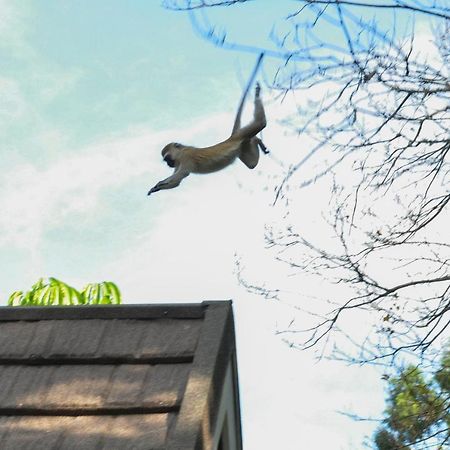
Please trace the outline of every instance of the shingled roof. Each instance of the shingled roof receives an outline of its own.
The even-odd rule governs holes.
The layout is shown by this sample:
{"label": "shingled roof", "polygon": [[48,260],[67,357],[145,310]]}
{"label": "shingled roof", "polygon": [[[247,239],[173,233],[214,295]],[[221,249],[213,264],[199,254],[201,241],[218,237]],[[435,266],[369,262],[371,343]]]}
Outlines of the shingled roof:
{"label": "shingled roof", "polygon": [[233,396],[231,413],[237,443],[229,448],[241,449],[240,423],[233,320],[231,302],[210,302],[199,304],[138,305],[71,307],[0,308],[0,446],[1,450],[36,449],[84,449],[182,450],[223,448],[225,444],[217,442],[217,427],[230,422],[219,407],[224,397],[224,386],[231,381]]}

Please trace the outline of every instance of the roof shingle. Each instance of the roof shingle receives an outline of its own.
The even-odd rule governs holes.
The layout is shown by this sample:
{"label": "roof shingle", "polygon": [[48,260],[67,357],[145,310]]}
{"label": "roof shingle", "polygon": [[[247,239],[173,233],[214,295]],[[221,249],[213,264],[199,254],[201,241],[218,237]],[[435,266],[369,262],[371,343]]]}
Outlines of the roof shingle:
{"label": "roof shingle", "polygon": [[216,405],[220,390],[216,385],[223,377],[224,369],[235,356],[233,322],[230,302],[212,302],[192,305],[147,305],[31,308],[0,308],[0,449],[78,449],[89,450],[134,449],[159,450],[208,449],[204,420],[214,420],[212,408]]}

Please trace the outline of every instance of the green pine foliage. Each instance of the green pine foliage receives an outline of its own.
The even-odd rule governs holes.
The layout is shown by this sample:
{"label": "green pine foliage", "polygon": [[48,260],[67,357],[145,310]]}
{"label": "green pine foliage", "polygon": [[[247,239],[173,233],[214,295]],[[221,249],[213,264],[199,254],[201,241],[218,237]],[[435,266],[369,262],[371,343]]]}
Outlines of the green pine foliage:
{"label": "green pine foliage", "polygon": [[449,448],[450,444],[450,348],[446,348],[439,365],[432,374],[426,374],[415,366],[409,366],[402,370],[397,376],[390,379],[389,384],[386,414],[383,427],[376,432],[374,442],[378,450],[415,450],[430,449],[441,450]]}
{"label": "green pine foliage", "polygon": [[8,306],[37,306],[88,305],[111,304],[121,304],[121,298],[120,290],[113,282],[105,281],[98,283],[91,283],[87,285],[80,291],[56,278],[50,277],[46,280],[41,278],[27,291],[16,291],[11,294],[8,300]]}

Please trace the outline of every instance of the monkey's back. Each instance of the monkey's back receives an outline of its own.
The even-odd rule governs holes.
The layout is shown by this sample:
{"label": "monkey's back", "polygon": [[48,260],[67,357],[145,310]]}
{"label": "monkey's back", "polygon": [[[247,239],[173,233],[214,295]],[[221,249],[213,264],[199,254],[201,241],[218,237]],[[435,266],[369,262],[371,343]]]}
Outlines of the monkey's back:
{"label": "monkey's back", "polygon": [[227,139],[227,140],[213,146],[202,148],[193,148],[186,149],[189,153],[189,157],[193,164],[192,171],[193,173],[204,174],[222,170],[233,162],[239,155],[241,143],[241,140]]}

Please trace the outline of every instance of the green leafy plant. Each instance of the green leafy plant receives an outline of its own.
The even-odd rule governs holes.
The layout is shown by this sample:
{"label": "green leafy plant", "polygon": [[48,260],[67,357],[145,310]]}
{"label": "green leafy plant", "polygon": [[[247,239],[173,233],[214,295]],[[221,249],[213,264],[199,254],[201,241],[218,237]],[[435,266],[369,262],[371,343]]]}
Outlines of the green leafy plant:
{"label": "green leafy plant", "polygon": [[50,277],[46,280],[41,278],[27,291],[16,291],[11,294],[8,300],[8,306],[40,306],[63,305],[83,305],[106,304],[121,304],[121,298],[120,290],[113,282],[105,281],[98,283],[90,283],[84,287],[81,292],[60,280]]}
{"label": "green leafy plant", "polygon": [[86,304],[120,304],[121,300],[121,295],[119,290],[117,286],[112,282],[105,281],[100,283],[90,283],[85,286],[81,293],[82,298]]}

